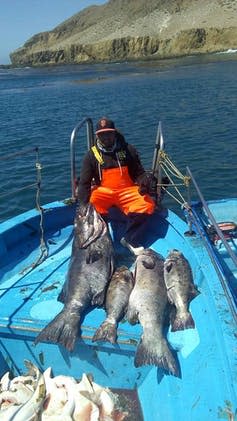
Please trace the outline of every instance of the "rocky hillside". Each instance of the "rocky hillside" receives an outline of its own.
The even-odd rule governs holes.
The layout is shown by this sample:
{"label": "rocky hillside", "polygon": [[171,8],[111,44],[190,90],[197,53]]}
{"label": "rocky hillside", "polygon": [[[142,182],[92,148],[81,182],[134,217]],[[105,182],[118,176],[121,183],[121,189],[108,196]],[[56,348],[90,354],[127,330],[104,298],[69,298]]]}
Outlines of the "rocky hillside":
{"label": "rocky hillside", "polygon": [[237,49],[237,0],[111,0],[100,6],[91,6],[76,14],[49,32],[40,33],[35,35],[26,42],[24,46],[13,52],[10,57],[13,65],[40,65],[66,63],[74,63],[142,59],[160,59],[170,57],[215,52],[231,49]]}

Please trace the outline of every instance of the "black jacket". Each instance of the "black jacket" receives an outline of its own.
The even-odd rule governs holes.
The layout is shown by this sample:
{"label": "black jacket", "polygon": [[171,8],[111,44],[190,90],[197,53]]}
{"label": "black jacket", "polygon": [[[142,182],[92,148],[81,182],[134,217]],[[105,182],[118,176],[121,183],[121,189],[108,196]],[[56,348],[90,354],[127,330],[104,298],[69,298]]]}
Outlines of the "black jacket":
{"label": "black jacket", "polygon": [[85,203],[89,201],[91,190],[92,179],[96,185],[100,185],[100,174],[103,169],[109,169],[121,166],[127,166],[129,174],[134,183],[141,185],[143,181],[146,177],[146,173],[141,163],[138,153],[134,147],[126,142],[122,135],[121,136],[118,132],[116,142],[116,149],[112,152],[104,152],[100,150],[99,151],[103,159],[103,164],[99,163],[91,149],[87,152],[83,160],[80,175],[78,182],[78,200]]}

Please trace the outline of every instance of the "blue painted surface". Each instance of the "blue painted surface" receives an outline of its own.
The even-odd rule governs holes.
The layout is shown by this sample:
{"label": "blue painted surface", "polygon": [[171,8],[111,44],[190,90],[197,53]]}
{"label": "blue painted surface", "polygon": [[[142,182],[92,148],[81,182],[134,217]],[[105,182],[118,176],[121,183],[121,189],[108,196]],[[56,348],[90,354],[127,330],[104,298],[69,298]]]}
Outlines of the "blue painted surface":
{"label": "blue painted surface", "polygon": [[[82,336],[72,354],[60,346],[44,343],[36,346],[32,343],[38,333],[59,310],[61,305],[56,300],[65,279],[70,258],[73,232],[73,219],[75,208],[57,201],[45,207],[44,228],[49,255],[45,261],[32,270],[31,266],[37,259],[40,253],[39,214],[33,210],[0,225],[1,275],[0,294],[1,303],[0,322],[0,364],[2,374],[6,369],[6,364],[17,374],[24,371],[24,359],[28,358],[43,370],[49,366],[53,367],[54,374],[65,374],[79,378],[83,372],[92,373],[96,382],[109,387],[137,389],[145,421],[180,421],[186,420],[191,421],[228,419],[227,410],[236,411],[237,405],[237,367],[236,342],[236,324],[224,292],[206,250],[200,237],[185,237],[183,233],[188,230],[186,223],[171,212],[165,210],[152,216],[143,239],[144,245],[154,249],[165,257],[173,247],[182,251],[191,264],[195,282],[201,294],[191,302],[190,308],[196,324],[196,329],[177,332],[168,332],[167,337],[177,357],[181,372],[181,378],[176,378],[153,366],[135,368],[133,363],[136,346],[141,334],[141,327],[120,322],[118,332],[118,344],[114,345],[105,343],[97,344],[92,343],[91,339],[96,329],[105,316],[104,309],[94,309],[87,313],[82,324]],[[114,241],[118,263],[127,263],[132,269],[134,260],[120,245],[119,241],[124,229],[124,222],[116,213],[111,215],[112,220],[110,227]]]}
{"label": "blue painted surface", "polygon": [[[212,224],[207,214],[199,202],[193,204],[193,211],[196,219],[203,232],[203,235],[211,253],[218,267],[226,287],[229,291],[230,299],[232,299],[237,308],[237,266],[227,251],[221,239],[217,239],[214,243],[207,234],[207,227]],[[237,225],[237,198],[233,198],[228,200],[227,199],[208,201],[207,203],[209,208],[217,223],[231,222]],[[229,246],[237,257],[237,233],[235,229],[232,235],[226,238]]]}

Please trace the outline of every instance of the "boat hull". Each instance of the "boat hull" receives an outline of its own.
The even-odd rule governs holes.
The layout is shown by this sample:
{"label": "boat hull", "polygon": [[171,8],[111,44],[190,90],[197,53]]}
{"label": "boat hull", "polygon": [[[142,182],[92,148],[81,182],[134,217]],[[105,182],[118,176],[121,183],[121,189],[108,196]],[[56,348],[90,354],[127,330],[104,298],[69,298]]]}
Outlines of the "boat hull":
{"label": "boat hull", "polygon": [[[0,229],[1,280],[0,349],[1,375],[9,368],[15,376],[24,372],[24,359],[29,359],[43,371],[51,365],[54,375],[61,374],[73,376],[79,379],[83,373],[92,373],[96,382],[107,387],[137,390],[144,421],[183,420],[192,421],[226,419],[228,412],[235,413],[237,406],[237,355],[232,351],[236,345],[236,322],[220,282],[201,238],[197,236],[190,237],[185,235],[188,230],[187,224],[171,211],[165,210],[156,213],[151,217],[143,239],[145,247],[151,247],[165,257],[172,248],[179,249],[191,263],[195,283],[201,293],[191,302],[190,309],[195,322],[195,328],[177,332],[167,331],[167,338],[177,358],[181,373],[180,378],[172,376],[155,366],[134,367],[134,356],[142,331],[140,324],[132,326],[126,322],[120,322],[118,329],[118,343],[114,345],[107,343],[93,343],[92,338],[96,329],[105,317],[104,309],[92,309],[85,314],[82,324],[81,335],[72,354],[60,345],[45,343],[34,344],[34,340],[43,327],[60,311],[62,304],[57,301],[57,297],[65,280],[70,257],[73,232],[74,205],[67,205],[62,202],[55,202],[44,207],[43,217],[44,237],[48,250],[48,257],[38,265],[33,267],[41,252],[40,247],[42,236],[40,229],[40,215],[34,210],[1,224]],[[125,229],[125,220],[116,212],[111,214],[110,229],[119,263],[128,265],[132,270],[134,266],[134,258],[121,246],[119,241]]]}

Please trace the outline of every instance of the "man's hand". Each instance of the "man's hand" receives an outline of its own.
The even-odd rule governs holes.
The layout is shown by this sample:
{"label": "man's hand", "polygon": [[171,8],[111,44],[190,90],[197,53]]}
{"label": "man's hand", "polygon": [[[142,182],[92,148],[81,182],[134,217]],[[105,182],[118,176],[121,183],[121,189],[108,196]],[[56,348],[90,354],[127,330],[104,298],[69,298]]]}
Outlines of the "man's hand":
{"label": "man's hand", "polygon": [[151,181],[150,177],[146,174],[145,173],[139,181],[139,190],[138,190],[141,195],[145,195],[145,194],[149,193],[150,189],[150,185]]}

